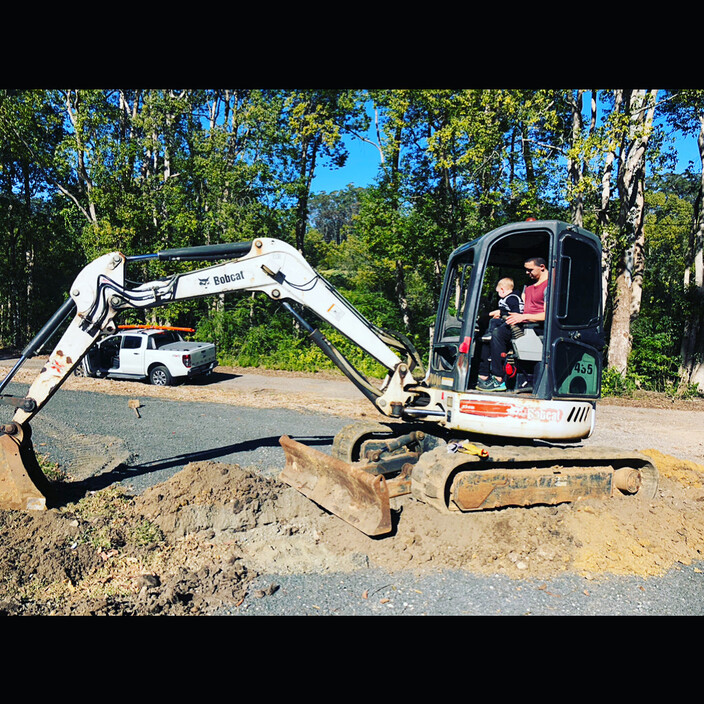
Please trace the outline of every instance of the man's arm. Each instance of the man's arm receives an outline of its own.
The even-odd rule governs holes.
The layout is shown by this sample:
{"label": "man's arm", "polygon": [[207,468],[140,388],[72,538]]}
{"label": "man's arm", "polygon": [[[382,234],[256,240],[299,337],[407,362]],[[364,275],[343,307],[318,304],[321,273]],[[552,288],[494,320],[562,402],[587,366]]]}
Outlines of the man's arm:
{"label": "man's arm", "polygon": [[[507,317],[505,322],[510,325],[528,322],[543,322],[545,319],[545,310],[541,312],[535,313],[513,313]],[[543,296],[544,308],[547,297],[547,288],[546,286]],[[525,303],[525,288],[522,297]]]}
{"label": "man's arm", "polygon": [[513,313],[507,317],[505,322],[510,325],[514,324],[518,324],[528,322],[541,322],[545,320],[545,312],[530,314],[522,313],[524,314],[517,313]]}

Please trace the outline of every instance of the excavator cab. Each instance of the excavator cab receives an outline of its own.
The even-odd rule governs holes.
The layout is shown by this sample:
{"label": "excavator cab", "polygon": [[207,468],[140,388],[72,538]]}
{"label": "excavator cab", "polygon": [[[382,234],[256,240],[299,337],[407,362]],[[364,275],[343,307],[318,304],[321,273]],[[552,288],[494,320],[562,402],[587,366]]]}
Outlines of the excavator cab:
{"label": "excavator cab", "polygon": [[[646,458],[609,450],[601,454],[564,447],[591,435],[594,425],[594,410],[600,391],[603,334],[600,242],[595,235],[560,221],[530,221],[503,226],[455,250],[449,258],[431,342],[427,374],[422,383],[406,387],[417,394],[402,406],[403,424],[352,424],[338,435],[333,446],[334,463],[322,453],[282,439],[288,462],[282,478],[318,503],[369,535],[380,535],[392,530],[388,499],[408,493],[443,512],[467,512],[518,505],[551,504],[591,497],[604,497],[622,491],[652,496],[657,486],[657,472]],[[487,392],[476,387],[489,312],[497,308],[496,282],[509,276],[518,294],[534,281],[527,276],[526,263],[534,257],[543,259],[548,273],[544,322],[522,324],[504,360],[507,391]]]}
{"label": "excavator cab", "polygon": [[455,250],[449,259],[433,335],[428,378],[429,385],[460,393],[475,390],[483,344],[488,345],[489,311],[496,308],[497,300],[495,289],[498,281],[506,277],[514,280],[514,291],[520,295],[530,282],[525,273],[525,264],[532,256],[545,259],[548,275],[545,324],[525,323],[515,330],[504,363],[507,393],[527,394],[535,398],[547,400],[559,397],[598,399],[600,392],[603,334],[600,243],[596,235],[559,221],[528,221],[499,228]]}

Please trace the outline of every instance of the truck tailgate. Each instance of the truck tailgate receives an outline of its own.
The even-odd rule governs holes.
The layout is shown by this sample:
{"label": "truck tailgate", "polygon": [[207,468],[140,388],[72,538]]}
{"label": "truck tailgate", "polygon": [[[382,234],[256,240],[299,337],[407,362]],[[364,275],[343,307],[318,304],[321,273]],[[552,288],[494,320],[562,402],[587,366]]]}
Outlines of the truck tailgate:
{"label": "truck tailgate", "polygon": [[189,354],[191,358],[191,365],[193,368],[216,361],[216,346],[210,343],[188,342],[184,341],[167,344],[160,348],[164,351],[185,354]]}

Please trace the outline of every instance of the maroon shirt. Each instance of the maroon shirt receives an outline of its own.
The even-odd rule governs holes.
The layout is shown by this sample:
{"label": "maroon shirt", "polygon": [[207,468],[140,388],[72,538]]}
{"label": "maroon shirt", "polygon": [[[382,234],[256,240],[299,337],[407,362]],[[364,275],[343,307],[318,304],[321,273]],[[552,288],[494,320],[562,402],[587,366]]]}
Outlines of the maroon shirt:
{"label": "maroon shirt", "polygon": [[532,314],[543,313],[545,310],[545,294],[548,281],[546,280],[540,284],[527,286],[525,289],[525,299],[524,314]]}

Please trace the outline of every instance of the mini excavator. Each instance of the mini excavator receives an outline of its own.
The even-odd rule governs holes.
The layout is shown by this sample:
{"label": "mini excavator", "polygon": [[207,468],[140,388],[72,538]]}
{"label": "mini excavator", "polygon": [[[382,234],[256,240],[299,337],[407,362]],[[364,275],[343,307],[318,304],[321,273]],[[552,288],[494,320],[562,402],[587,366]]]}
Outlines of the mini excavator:
{"label": "mini excavator", "polygon": [[[564,222],[531,220],[502,226],[456,249],[448,259],[426,370],[414,346],[402,335],[378,327],[364,317],[291,246],[273,238],[167,250],[129,257],[115,251],[90,262],[76,277],[67,300],[29,344],[0,385],[0,402],[15,407],[11,422],[0,425],[0,509],[44,510],[51,492],[33,451],[30,422],[71,374],[101,334],[116,331],[116,318],[124,310],[153,308],[181,300],[241,291],[263,293],[281,304],[381,415],[378,422],[351,423],[335,437],[330,455],[283,436],[279,439],[287,461],[280,478],[325,509],[372,537],[394,532],[393,497],[408,495],[445,513],[465,513],[514,506],[546,505],[627,494],[655,498],[659,474],[648,456],[586,445],[580,442],[592,435],[601,384],[603,329],[600,241],[592,233]],[[526,324],[516,331],[503,361],[506,391],[480,391],[476,381],[496,281],[507,276],[522,282],[525,262],[538,255],[547,263],[546,317],[540,326]],[[387,377],[378,386],[357,370],[307,318],[310,312],[335,328],[387,369]],[[20,366],[49,340],[72,314],[73,318],[24,398],[2,393]],[[203,267],[145,283],[128,282],[124,274],[128,264],[145,260],[203,262]]]}

